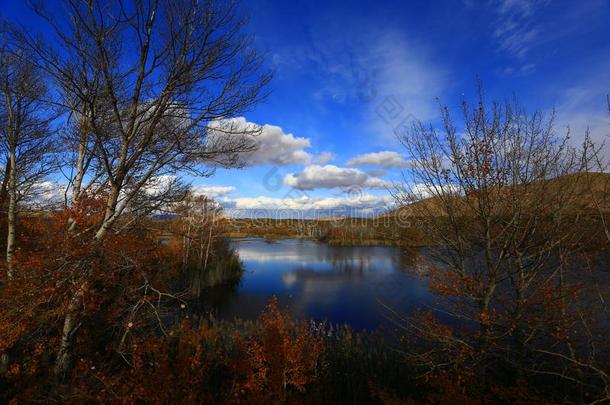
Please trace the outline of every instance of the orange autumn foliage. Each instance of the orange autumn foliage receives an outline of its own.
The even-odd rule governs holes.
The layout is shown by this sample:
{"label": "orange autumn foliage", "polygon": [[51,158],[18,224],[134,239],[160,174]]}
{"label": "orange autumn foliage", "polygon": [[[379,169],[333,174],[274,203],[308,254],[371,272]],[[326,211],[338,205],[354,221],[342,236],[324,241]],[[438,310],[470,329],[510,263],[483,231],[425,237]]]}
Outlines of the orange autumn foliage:
{"label": "orange autumn foliage", "polygon": [[129,364],[124,362],[113,365],[100,363],[90,359],[80,359],[71,382],[80,401],[108,401],[125,404],[146,403],[164,404],[169,403],[252,403],[256,404],[283,403],[291,396],[305,392],[306,388],[318,378],[317,373],[323,346],[322,338],[310,330],[305,323],[298,325],[285,313],[278,309],[275,298],[267,307],[254,326],[254,331],[243,331],[231,324],[214,321],[204,322],[195,328],[189,320],[180,321],[165,337],[143,336],[133,340],[130,353],[125,359]]}
{"label": "orange autumn foliage", "polygon": [[299,392],[304,392],[307,385],[317,378],[319,358],[323,348],[322,340],[311,332],[305,322],[298,324],[287,314],[279,310],[277,299],[273,298],[259,319],[263,328],[260,334],[241,343],[244,350],[248,357],[247,362],[240,367],[245,376],[245,380],[241,392],[254,400],[261,401],[267,399],[279,402],[283,402],[291,388]]}
{"label": "orange autumn foliage", "polygon": [[[0,355],[8,355],[12,360],[4,377],[7,383],[20,393],[20,397],[28,398],[36,386],[40,389],[40,382],[52,379],[52,364],[57,349],[62,322],[68,310],[69,303],[81,286],[86,285],[80,294],[78,310],[81,321],[77,335],[76,354],[80,356],[98,350],[100,344],[113,341],[111,336],[120,333],[130,307],[143,299],[153,300],[154,296],[144,297],[142,285],[161,284],[172,276],[171,268],[175,261],[171,254],[159,248],[158,243],[143,231],[132,231],[110,236],[101,243],[95,242],[93,235],[103,213],[104,199],[84,196],[79,205],[72,209],[55,212],[48,216],[21,219],[18,249],[16,253],[16,277],[4,283],[0,297]],[[77,225],[69,230],[73,220]]]}
{"label": "orange autumn foliage", "polygon": [[[253,330],[243,331],[231,324],[209,323],[198,327],[185,320],[169,328],[179,314],[171,311],[177,302],[161,304],[161,289],[169,286],[180,269],[180,258],[172,248],[161,244],[152,233],[141,227],[110,235],[101,242],[95,241],[94,235],[104,211],[104,199],[84,197],[77,207],[42,217],[23,218],[17,256],[17,276],[2,286],[0,322],[0,355],[8,355],[10,364],[0,380],[9,389],[0,394],[0,401],[48,399],[45,387],[53,387],[52,398],[68,401],[128,403],[168,403],[179,399],[183,403],[217,402],[252,403],[282,402],[294,395],[301,395],[318,377],[318,367],[323,347],[322,338],[305,323],[298,324],[279,308],[275,299],[267,307]],[[70,301],[77,293],[79,298],[78,315],[80,320],[75,341],[73,370],[63,385],[55,385],[52,371],[63,320],[70,308]]]}

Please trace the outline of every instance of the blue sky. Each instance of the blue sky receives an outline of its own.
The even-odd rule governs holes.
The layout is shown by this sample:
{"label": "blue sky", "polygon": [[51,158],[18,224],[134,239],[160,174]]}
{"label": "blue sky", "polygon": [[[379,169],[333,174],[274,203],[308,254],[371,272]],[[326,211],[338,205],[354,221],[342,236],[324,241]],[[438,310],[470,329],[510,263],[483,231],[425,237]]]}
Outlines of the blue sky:
{"label": "blue sky", "polygon": [[[413,118],[434,122],[438,114],[437,97],[452,108],[458,108],[461,97],[472,98],[478,77],[482,80],[488,99],[516,95],[529,109],[556,110],[558,131],[570,124],[576,141],[589,125],[596,140],[601,140],[610,130],[605,98],[610,89],[610,2],[603,0],[567,1],[535,0],[353,1],[290,1],[255,0],[242,3],[252,19],[249,28],[256,36],[255,45],[268,52],[268,64],[276,71],[270,98],[242,117],[246,121],[264,125],[261,151],[249,166],[240,170],[218,170],[214,177],[204,179],[190,178],[194,185],[217,196],[228,206],[244,209],[358,207],[364,213],[391,203],[385,185],[398,178],[401,170],[400,147],[394,137],[394,131],[401,123]],[[25,12],[21,1],[0,0],[4,16],[21,18]]]}

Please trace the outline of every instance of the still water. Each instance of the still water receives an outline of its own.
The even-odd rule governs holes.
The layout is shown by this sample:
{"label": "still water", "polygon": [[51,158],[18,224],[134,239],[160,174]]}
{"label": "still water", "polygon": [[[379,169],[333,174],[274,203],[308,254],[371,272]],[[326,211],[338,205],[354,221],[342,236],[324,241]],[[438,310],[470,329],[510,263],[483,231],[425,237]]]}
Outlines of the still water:
{"label": "still water", "polygon": [[416,308],[431,304],[434,299],[423,282],[406,271],[415,264],[410,256],[393,247],[340,247],[310,240],[292,239],[269,242],[262,239],[234,239],[233,244],[245,268],[245,273],[239,285],[229,291],[225,289],[210,293],[212,309],[220,317],[226,319],[238,318],[255,319],[273,296],[278,298],[281,306],[297,319],[327,320],[333,323],[350,323],[354,329],[374,329],[381,326],[392,327],[393,323],[388,320],[388,307],[396,311],[409,312]]}

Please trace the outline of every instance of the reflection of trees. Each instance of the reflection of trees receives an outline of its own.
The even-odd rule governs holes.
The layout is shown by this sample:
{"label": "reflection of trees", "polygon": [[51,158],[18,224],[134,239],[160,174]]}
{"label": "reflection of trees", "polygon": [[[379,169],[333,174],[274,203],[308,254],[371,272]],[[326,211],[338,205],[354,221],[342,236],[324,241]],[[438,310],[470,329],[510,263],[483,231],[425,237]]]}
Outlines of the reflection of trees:
{"label": "reflection of trees", "polygon": [[425,278],[425,274],[433,268],[438,268],[443,265],[441,262],[435,259],[428,249],[424,248],[412,249],[414,248],[408,248],[401,251],[401,254],[399,267],[401,271],[407,274],[413,275]]}
{"label": "reflection of trees", "polygon": [[323,243],[305,242],[296,246],[297,254],[302,257],[312,257],[313,261],[329,263],[332,267],[333,271],[340,273],[351,273],[358,272],[362,273],[371,272],[381,269],[395,268],[396,269],[401,268],[401,264],[403,259],[400,251],[394,248],[382,247],[343,247],[331,246]]}
{"label": "reflection of trees", "polygon": [[285,261],[289,264],[299,264],[303,266],[312,266],[316,264],[328,264],[333,271],[341,273],[352,272],[374,272],[380,270],[401,269],[405,266],[404,261],[408,256],[396,248],[386,247],[353,247],[331,246],[324,243],[300,240],[296,242],[292,240],[279,242],[271,245],[265,242],[249,240],[247,244],[239,242],[238,247],[240,259],[246,262],[250,261],[258,263],[277,261]]}
{"label": "reflection of trees", "polygon": [[408,310],[429,300],[430,296],[425,285],[419,281],[408,277],[405,270],[418,264],[418,252],[410,252],[388,247],[340,247],[312,241],[282,240],[273,244],[253,239],[236,241],[234,245],[245,265],[247,271],[246,276],[256,278],[258,273],[264,283],[256,282],[251,290],[249,282],[244,289],[217,288],[206,290],[202,293],[202,299],[196,307],[190,308],[191,313],[199,313],[201,317],[207,317],[211,313],[222,318],[229,319],[236,317],[247,319],[255,319],[272,295],[278,296],[282,306],[287,307],[292,316],[303,319],[329,316],[368,325],[382,324],[385,318],[381,312],[381,303],[403,310]]}
{"label": "reflection of trees", "polygon": [[212,316],[216,317],[223,308],[227,308],[236,300],[240,283],[240,281],[203,289],[198,300],[190,300],[187,307],[182,309],[178,312],[173,312],[173,318],[176,322],[184,318],[184,311],[189,315],[194,325],[198,325],[200,321],[208,318]]}
{"label": "reflection of trees", "polygon": [[296,270],[283,273],[282,278],[285,284],[299,284],[307,282],[311,280],[322,280],[326,282],[330,282],[350,280],[360,280],[365,278],[368,272],[361,266],[351,267],[347,262],[337,267],[333,267],[333,269],[338,271],[321,271],[309,268],[303,268]]}

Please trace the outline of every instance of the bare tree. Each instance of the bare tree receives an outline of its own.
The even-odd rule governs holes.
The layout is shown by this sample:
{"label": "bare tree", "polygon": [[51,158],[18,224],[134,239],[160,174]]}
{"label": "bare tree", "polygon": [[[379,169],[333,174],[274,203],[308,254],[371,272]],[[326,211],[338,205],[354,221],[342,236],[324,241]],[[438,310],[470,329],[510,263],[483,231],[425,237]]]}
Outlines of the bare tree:
{"label": "bare tree", "polygon": [[182,258],[183,273],[191,275],[190,286],[192,295],[199,295],[203,288],[233,280],[234,274],[222,274],[222,269],[209,270],[210,257],[215,240],[222,226],[222,209],[220,204],[207,196],[189,194],[185,199],[175,206],[174,211],[177,216],[175,223],[175,232],[182,240]]}
{"label": "bare tree", "polygon": [[[494,357],[515,365],[518,370],[525,370],[536,339],[549,330],[549,320],[540,314],[546,293],[551,294],[555,303],[567,299],[568,283],[576,278],[574,259],[587,244],[588,217],[584,217],[589,199],[588,179],[583,175],[592,162],[586,148],[575,148],[570,145],[569,134],[558,135],[553,128],[553,118],[538,112],[529,114],[514,101],[486,104],[480,88],[478,101],[473,107],[464,101],[462,107],[462,120],[458,125],[446,107],[442,107],[442,129],[415,122],[411,132],[400,137],[412,164],[394,193],[399,204],[420,222],[422,232],[428,241],[431,260],[426,273],[438,293],[452,298],[451,304],[438,310],[469,324],[478,325],[476,332],[468,336],[448,335],[443,328],[429,328],[413,319],[400,318],[417,334],[437,343],[430,351],[413,355],[429,368],[439,369],[441,363],[447,367],[465,359],[459,352],[481,366],[482,375]],[[435,356],[440,353],[444,356],[442,362]],[[586,140],[590,148],[596,147]]]}
{"label": "bare tree", "polygon": [[[57,42],[42,41],[26,29],[13,30],[13,38],[21,46],[34,54],[36,63],[55,79],[57,96],[52,100],[77,122],[73,143],[77,149],[71,184],[75,203],[84,192],[103,192],[107,199],[104,216],[97,227],[94,240],[102,240],[126,211],[130,211],[156,177],[187,171],[200,175],[210,175],[216,166],[239,166],[241,154],[256,148],[252,138],[260,129],[236,127],[226,120],[248,110],[265,96],[271,74],[262,69],[263,58],[252,46],[252,40],[242,32],[246,20],[239,15],[237,2],[178,0],[131,1],[65,0],[62,5],[68,14],[58,16],[44,9],[42,2],[34,3],[34,10],[53,28]],[[64,331],[56,365],[56,373],[61,376],[68,370],[71,342],[75,328],[79,298],[75,298],[64,323]],[[83,281],[77,297],[88,287]],[[89,186],[82,186],[86,178]]]}
{"label": "bare tree", "polygon": [[36,194],[43,178],[56,167],[52,160],[54,149],[53,143],[54,137],[49,124],[53,117],[52,113],[43,102],[47,89],[39,71],[29,63],[24,55],[11,49],[6,44],[0,51],[0,75],[2,100],[0,100],[0,130],[5,168],[0,203],[3,209],[6,204],[7,222],[6,259],[9,280],[15,273],[14,262],[17,213],[19,202],[34,199],[41,196]]}

